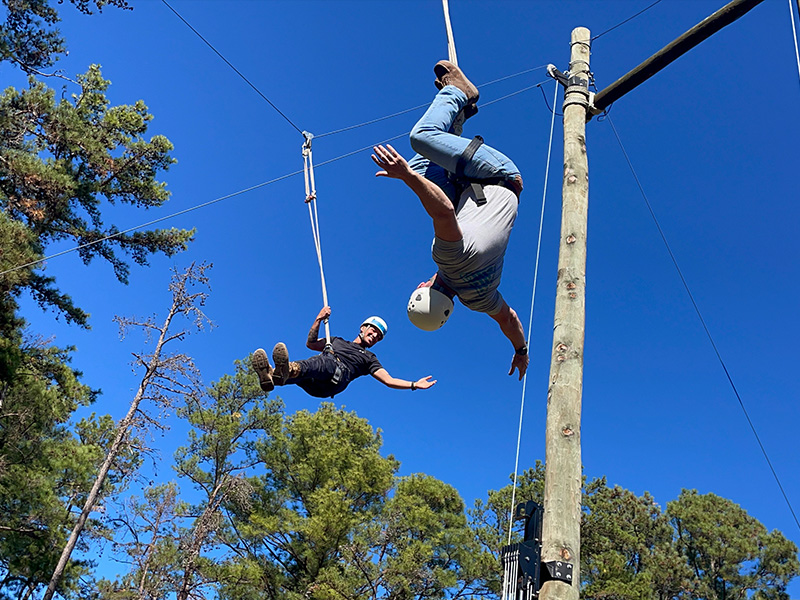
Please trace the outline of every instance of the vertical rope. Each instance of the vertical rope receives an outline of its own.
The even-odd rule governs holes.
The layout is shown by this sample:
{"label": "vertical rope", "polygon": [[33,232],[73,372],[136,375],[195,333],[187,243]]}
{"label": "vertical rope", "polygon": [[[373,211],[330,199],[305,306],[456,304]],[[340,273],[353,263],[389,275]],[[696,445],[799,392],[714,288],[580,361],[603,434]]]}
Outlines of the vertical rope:
{"label": "vertical rope", "polygon": [[[789,5],[792,28],[794,41],[795,50],[796,58],[798,69],[798,75],[800,78],[800,52],[798,49],[798,37],[797,33],[793,5],[792,7],[793,0],[789,0]],[[800,4],[798,9],[800,11]]]}
{"label": "vertical rope", "polygon": [[450,18],[448,0],[442,0],[448,43],[448,60],[455,65],[458,66],[455,44]]}
{"label": "vertical rope", "polygon": [[[306,197],[305,201],[308,206],[311,228],[319,265],[323,300],[323,306],[328,306],[328,299],[326,283],[323,266],[321,243],[316,200],[316,194],[311,145],[313,134],[304,131],[303,134],[305,138],[302,148],[302,152],[304,163],[304,176]],[[329,322],[327,318],[324,322],[325,328],[326,345],[331,345]]]}
{"label": "vertical rope", "polygon": [[[555,108],[558,95],[559,82],[555,81],[555,87],[550,132],[542,198],[541,210],[535,259],[535,264],[528,329],[527,345],[530,349],[530,344],[539,266],[540,253],[547,188],[551,159],[551,155],[555,117]],[[527,382],[527,370],[523,381],[515,462],[508,530],[508,539],[507,544],[511,545],[511,540],[513,524],[514,509],[518,476],[519,460],[526,388]]]}

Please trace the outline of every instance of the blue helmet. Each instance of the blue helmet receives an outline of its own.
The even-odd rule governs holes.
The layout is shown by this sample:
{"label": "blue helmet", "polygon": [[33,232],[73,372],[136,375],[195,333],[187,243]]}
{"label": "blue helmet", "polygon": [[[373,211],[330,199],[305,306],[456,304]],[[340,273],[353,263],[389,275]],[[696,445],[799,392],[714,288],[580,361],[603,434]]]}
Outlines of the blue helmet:
{"label": "blue helmet", "polygon": [[370,325],[376,328],[381,334],[381,338],[385,337],[388,327],[385,321],[381,317],[375,316],[371,316],[363,321],[362,326],[366,325]]}

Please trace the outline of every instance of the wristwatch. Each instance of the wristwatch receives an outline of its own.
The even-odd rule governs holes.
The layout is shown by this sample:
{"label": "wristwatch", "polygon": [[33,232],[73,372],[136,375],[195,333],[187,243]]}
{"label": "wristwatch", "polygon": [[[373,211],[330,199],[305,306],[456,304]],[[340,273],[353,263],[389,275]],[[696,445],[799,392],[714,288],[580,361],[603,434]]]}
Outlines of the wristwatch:
{"label": "wristwatch", "polygon": [[519,348],[515,349],[515,354],[520,356],[524,356],[528,354],[528,348],[526,344],[524,344]]}

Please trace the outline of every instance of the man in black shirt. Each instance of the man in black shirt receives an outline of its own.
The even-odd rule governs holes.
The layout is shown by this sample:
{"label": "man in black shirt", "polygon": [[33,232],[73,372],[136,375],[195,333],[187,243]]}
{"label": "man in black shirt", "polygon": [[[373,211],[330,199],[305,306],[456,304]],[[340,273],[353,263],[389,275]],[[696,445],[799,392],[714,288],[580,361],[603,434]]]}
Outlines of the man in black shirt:
{"label": "man in black shirt", "polygon": [[339,337],[331,338],[331,349],[326,349],[326,338],[319,338],[319,325],[331,315],[331,308],[326,306],[320,312],[310,330],[306,346],[310,349],[324,352],[308,359],[294,362],[289,361],[288,350],[282,342],[277,343],[273,350],[274,370],[270,364],[265,351],[259,348],[253,354],[252,365],[258,375],[261,388],[264,392],[272,391],[276,385],[296,384],[312,396],[321,398],[332,397],[343,391],[354,378],[369,374],[382,383],[394,389],[428,389],[437,382],[430,375],[415,381],[408,381],[392,377],[381,364],[374,353],[368,350],[383,338],[386,332],[386,323],[380,317],[371,317],[365,320],[356,339],[351,342]]}

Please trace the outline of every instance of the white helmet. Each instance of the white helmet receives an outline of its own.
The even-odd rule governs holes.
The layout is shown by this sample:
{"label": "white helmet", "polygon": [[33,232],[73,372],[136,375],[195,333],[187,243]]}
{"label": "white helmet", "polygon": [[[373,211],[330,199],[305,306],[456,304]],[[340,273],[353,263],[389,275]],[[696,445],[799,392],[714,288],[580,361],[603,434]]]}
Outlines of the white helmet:
{"label": "white helmet", "polygon": [[440,328],[448,319],[454,307],[453,301],[444,293],[432,287],[420,287],[413,292],[409,300],[407,310],[409,318],[415,326],[425,331],[434,331]]}
{"label": "white helmet", "polygon": [[372,316],[366,319],[365,319],[361,326],[367,325],[371,325],[377,329],[380,333],[382,339],[386,334],[388,330],[388,327],[386,323],[381,317],[376,316]]}

